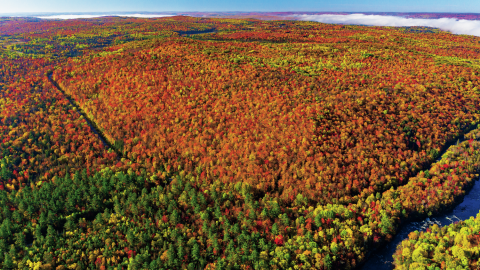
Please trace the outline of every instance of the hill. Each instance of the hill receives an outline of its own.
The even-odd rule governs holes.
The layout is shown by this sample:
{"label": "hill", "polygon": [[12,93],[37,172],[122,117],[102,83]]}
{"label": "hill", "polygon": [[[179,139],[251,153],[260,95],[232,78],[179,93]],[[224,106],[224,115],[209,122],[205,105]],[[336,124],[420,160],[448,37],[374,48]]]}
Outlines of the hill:
{"label": "hill", "polygon": [[[56,269],[124,268],[145,269],[249,268],[282,269],[286,268],[347,269],[358,267],[373,250],[392,237],[401,222],[438,213],[453,206],[478,177],[478,120],[480,116],[478,70],[478,38],[440,32],[414,33],[392,28],[331,25],[311,22],[192,18],[179,16],[159,19],[107,18],[61,22],[51,21],[7,20],[1,34],[8,34],[8,47],[2,50],[1,147],[1,199],[0,258],[4,267]],[[452,151],[445,152],[449,144],[463,137],[467,139]]]}

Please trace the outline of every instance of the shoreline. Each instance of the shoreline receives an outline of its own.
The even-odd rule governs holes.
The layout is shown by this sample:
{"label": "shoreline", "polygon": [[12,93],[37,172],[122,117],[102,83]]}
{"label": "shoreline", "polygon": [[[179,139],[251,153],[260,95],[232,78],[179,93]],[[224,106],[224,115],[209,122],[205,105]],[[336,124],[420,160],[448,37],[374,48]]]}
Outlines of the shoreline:
{"label": "shoreline", "polygon": [[424,231],[431,225],[436,224],[441,227],[449,225],[455,222],[466,220],[472,216],[475,217],[480,210],[480,178],[477,178],[471,188],[467,189],[464,196],[458,198],[459,203],[452,209],[450,209],[439,215],[435,215],[423,219],[419,221],[411,220],[400,226],[400,228],[392,241],[385,244],[378,248],[365,262],[360,269],[365,270],[372,270],[376,269],[381,270],[388,270],[394,268],[392,257],[397,248],[397,245],[407,238],[409,233],[418,230],[419,232]]}

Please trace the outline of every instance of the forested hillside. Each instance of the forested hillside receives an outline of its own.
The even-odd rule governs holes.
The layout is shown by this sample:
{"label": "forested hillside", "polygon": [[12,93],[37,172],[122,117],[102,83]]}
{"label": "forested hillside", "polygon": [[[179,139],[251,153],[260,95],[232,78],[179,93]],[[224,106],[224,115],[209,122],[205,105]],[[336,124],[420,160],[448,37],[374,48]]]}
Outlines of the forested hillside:
{"label": "forested hillside", "polygon": [[[413,28],[346,26],[294,21],[262,21],[250,19],[209,19],[177,16],[157,19],[111,18],[59,21],[17,18],[0,20],[0,162],[0,263],[6,269],[357,269],[371,252],[391,239],[402,222],[437,214],[453,207],[478,178],[479,160],[479,38]],[[409,266],[408,253],[396,261]],[[479,258],[475,252],[469,263],[473,265]]]}

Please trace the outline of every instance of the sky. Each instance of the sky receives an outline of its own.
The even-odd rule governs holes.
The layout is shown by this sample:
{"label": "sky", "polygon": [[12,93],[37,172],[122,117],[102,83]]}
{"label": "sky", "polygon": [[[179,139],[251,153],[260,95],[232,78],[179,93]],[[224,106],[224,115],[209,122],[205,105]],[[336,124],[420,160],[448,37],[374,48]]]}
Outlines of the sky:
{"label": "sky", "polygon": [[459,20],[452,18],[428,19],[407,18],[392,16],[371,15],[359,14],[340,15],[330,14],[325,14],[323,15],[298,15],[294,16],[301,20],[323,22],[321,23],[347,24],[377,26],[392,26],[396,27],[407,26],[423,26],[437,28],[456,34],[462,34],[480,36],[480,21],[476,20]]}
{"label": "sky", "polygon": [[68,12],[132,12],[139,11],[148,12],[184,11],[298,11],[366,12],[440,12],[463,13],[480,13],[480,0],[410,0],[396,1],[374,0],[298,0],[294,1],[290,0],[167,0],[86,0],[76,1],[54,0],[0,0],[0,14],[13,13],[48,13],[53,12],[57,13]]}

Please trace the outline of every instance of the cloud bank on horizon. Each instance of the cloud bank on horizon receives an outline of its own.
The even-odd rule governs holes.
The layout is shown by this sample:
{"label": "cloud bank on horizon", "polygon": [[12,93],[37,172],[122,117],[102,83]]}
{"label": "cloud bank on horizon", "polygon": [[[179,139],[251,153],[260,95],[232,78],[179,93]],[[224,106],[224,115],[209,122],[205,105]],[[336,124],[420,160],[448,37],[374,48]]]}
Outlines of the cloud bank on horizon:
{"label": "cloud bank on horizon", "polygon": [[35,16],[38,18],[45,19],[61,19],[65,20],[70,19],[83,19],[94,18],[110,16],[131,17],[144,18],[155,18],[173,16],[175,15],[171,15],[149,14],[104,14],[100,15],[80,14],[62,14],[60,15],[39,16]]}
{"label": "cloud bank on horizon", "polygon": [[428,19],[406,18],[395,16],[373,15],[358,14],[340,15],[333,14],[309,15],[301,14],[303,15],[291,15],[298,19],[308,21],[313,21],[325,23],[340,24],[368,25],[371,26],[393,26],[397,27],[408,26],[421,26],[438,28],[456,34],[463,34],[476,36],[480,36],[480,21],[476,20],[459,20],[452,18]]}

